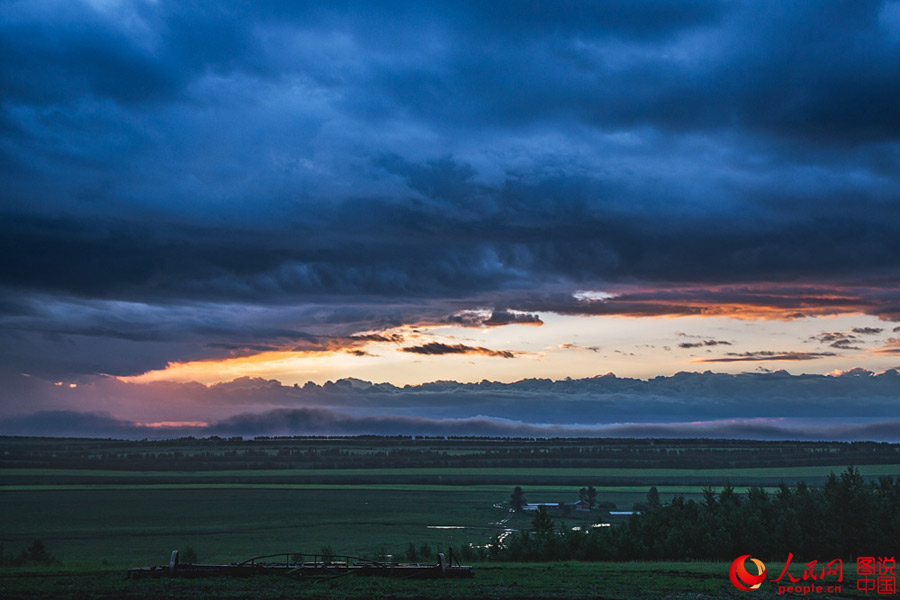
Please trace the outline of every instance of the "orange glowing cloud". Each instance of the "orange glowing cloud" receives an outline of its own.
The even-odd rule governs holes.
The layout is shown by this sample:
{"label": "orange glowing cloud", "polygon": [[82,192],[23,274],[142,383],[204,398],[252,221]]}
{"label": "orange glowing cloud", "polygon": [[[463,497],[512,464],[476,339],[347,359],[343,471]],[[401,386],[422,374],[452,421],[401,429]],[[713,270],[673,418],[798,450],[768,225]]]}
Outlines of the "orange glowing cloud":
{"label": "orange glowing cloud", "polygon": [[530,300],[517,307],[523,310],[573,315],[596,315],[638,317],[673,317],[696,316],[723,317],[746,320],[793,320],[799,318],[848,314],[868,314],[887,319],[895,317],[896,302],[892,299],[900,295],[849,286],[790,285],[761,283],[750,286],[725,286],[654,288],[631,287],[612,292],[579,292],[573,295]]}
{"label": "orange glowing cloud", "polygon": [[128,383],[179,382],[193,382],[212,384],[245,377],[283,379],[285,374],[308,375],[319,372],[321,367],[339,371],[343,367],[350,367],[354,359],[376,357],[367,348],[380,345],[395,345],[404,342],[404,334],[396,332],[362,332],[346,337],[322,337],[309,341],[306,346],[256,351],[249,347],[222,346],[229,356],[186,362],[170,362],[165,368],[146,372],[140,375],[117,378]]}
{"label": "orange glowing cloud", "polygon": [[134,426],[152,428],[169,428],[192,427],[208,427],[210,423],[203,421],[161,421],[159,422],[136,422]]}
{"label": "orange glowing cloud", "polygon": [[148,383],[164,381],[183,382],[197,382],[206,384],[222,382],[244,377],[260,377],[264,378],[289,371],[303,373],[315,373],[314,361],[326,353],[314,351],[269,351],[253,355],[226,359],[183,362],[171,362],[163,369],[149,371],[136,376],[118,378],[126,383]]}
{"label": "orange glowing cloud", "polygon": [[882,347],[874,350],[875,354],[890,355],[900,355],[900,338],[892,338],[887,341],[887,343]]}

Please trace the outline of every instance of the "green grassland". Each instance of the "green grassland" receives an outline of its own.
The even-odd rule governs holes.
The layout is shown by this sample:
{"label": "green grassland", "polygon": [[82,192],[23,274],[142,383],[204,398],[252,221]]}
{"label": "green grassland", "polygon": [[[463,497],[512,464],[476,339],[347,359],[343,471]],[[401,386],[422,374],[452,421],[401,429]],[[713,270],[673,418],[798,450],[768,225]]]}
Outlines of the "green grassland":
{"label": "green grassland", "polygon": [[[573,438],[461,438],[393,436],[358,436],[350,437],[217,438],[164,440],[137,440],[0,437],[0,467],[22,469],[32,468],[162,472],[168,474],[182,472],[269,470],[275,471],[340,470],[415,468],[426,469],[424,476],[430,475],[432,469],[543,469],[546,476],[558,469],[615,469],[630,468],[668,470],[821,467],[856,465],[900,465],[900,445],[868,442],[766,442],[746,440],[665,440]],[[446,472],[453,477],[467,477],[466,471]],[[612,477],[623,475],[614,471]]]}
{"label": "green grassland", "polygon": [[[668,494],[696,495],[707,485],[717,487],[729,484],[744,492],[748,486],[776,487],[782,483],[793,485],[802,480],[812,485],[821,485],[829,473],[841,471],[839,466],[791,467],[708,469],[611,468],[457,468],[303,469],[265,469],[186,471],[132,471],[97,469],[0,468],[0,491],[103,489],[178,489],[187,486],[197,489],[254,488],[307,490],[348,489],[441,491],[462,489],[501,493],[518,485],[543,493],[559,489],[559,496],[538,501],[575,500],[579,488],[589,484],[616,497],[608,499],[618,505],[626,499],[621,494],[645,493],[651,484]],[[886,476],[900,477],[900,464],[864,464],[857,467],[863,476],[870,479]]]}
{"label": "green grassland", "polygon": [[[476,565],[476,578],[465,580],[403,580],[371,577],[367,578],[351,576],[325,581],[296,580],[277,576],[244,579],[220,578],[185,580],[129,580],[119,571],[56,572],[49,570],[25,573],[0,572],[0,597],[11,600],[19,598],[114,598],[126,600],[155,600],[160,598],[201,599],[278,599],[367,600],[374,598],[453,600],[508,599],[536,600],[541,599],[591,598],[613,600],[702,599],[706,600],[746,598],[752,596],[735,589],[727,579],[728,564],[704,562],[678,563],[655,562],[643,563],[565,563],[543,563],[491,565]],[[856,590],[855,577],[850,569],[842,584],[840,594],[811,594],[812,598],[863,598],[864,594]],[[779,598],[776,582],[767,581],[760,590],[752,593],[753,598],[768,600]],[[780,572],[781,564],[769,564],[769,571]]]}
{"label": "green grassland", "polygon": [[[484,545],[506,529],[530,529],[533,515],[526,513],[510,515],[504,505],[511,489],[503,486],[472,488],[461,486],[408,486],[402,489],[381,489],[376,486],[345,486],[326,488],[215,485],[197,488],[187,484],[183,486],[131,486],[109,489],[105,486],[86,486],[81,489],[6,490],[0,493],[0,537],[7,553],[20,551],[39,538],[66,569],[95,569],[107,566],[123,568],[163,563],[171,550],[192,547],[201,561],[226,563],[275,552],[315,553],[327,546],[339,554],[372,557],[385,552],[401,560],[409,544],[428,545],[435,551],[465,544]],[[612,502],[621,510],[646,500],[647,487],[611,488],[598,488],[598,502]],[[599,522],[621,523],[624,518],[610,517],[607,511],[596,510],[588,512],[552,513],[558,526],[585,526]],[[529,502],[571,501],[577,498],[577,488],[525,488]],[[675,494],[700,500],[700,487],[659,487],[662,502],[668,502]]]}
{"label": "green grassland", "polygon": [[[126,568],[163,561],[171,550],[191,545],[202,561],[229,562],[274,552],[316,552],[329,545],[338,553],[371,557],[383,551],[400,555],[410,544],[428,544],[435,550],[465,543],[484,544],[505,528],[529,528],[531,516],[516,515],[504,526],[494,524],[508,516],[506,509],[493,506],[508,499],[510,490],[432,490],[328,489],[206,488],[135,489],[94,489],[55,491],[8,491],[0,493],[0,531],[7,550],[19,550],[35,539],[41,539],[66,568],[93,568],[110,565]],[[559,519],[574,526],[604,520],[600,510],[589,513],[575,513]],[[533,494],[534,502],[577,498],[573,490],[546,490]],[[619,500],[619,504],[643,499],[642,492],[602,495]]]}
{"label": "green grassland", "polygon": [[[729,482],[740,495],[757,484],[773,494],[779,484],[803,480],[818,486],[831,472],[840,473],[847,464],[836,457],[831,464],[781,464],[765,468],[756,464],[779,453],[779,444],[739,446],[676,442],[677,466],[664,466],[651,459],[667,449],[660,444],[613,442],[610,449],[598,444],[595,454],[621,450],[632,461],[601,463],[573,454],[574,442],[558,441],[528,460],[526,443],[514,443],[520,466],[501,466],[490,455],[505,448],[503,441],[318,440],[278,441],[280,451],[262,450],[280,461],[275,469],[258,462],[256,442],[198,441],[165,444],[153,442],[136,448],[167,452],[164,462],[131,458],[115,459],[116,453],[133,453],[138,443],[103,440],[0,439],[0,544],[7,555],[20,552],[37,539],[61,562],[51,567],[0,567],[0,598],[288,598],[744,598],[726,579],[727,565],[716,563],[629,563],[479,564],[475,580],[442,582],[349,577],[330,582],[293,581],[282,578],[134,581],[124,579],[126,568],[166,563],[171,550],[191,547],[201,562],[226,563],[275,552],[317,553],[327,546],[338,554],[371,557],[387,554],[401,561],[409,545],[440,551],[466,544],[482,547],[504,530],[530,529],[532,514],[509,514],[505,505],[514,486],[523,486],[529,502],[574,502],[581,486],[594,485],[598,500],[626,511],[645,500],[650,485],[657,487],[663,504],[677,495],[700,500],[704,486],[719,488]],[[878,454],[880,461],[856,464],[864,477],[900,476],[895,445],[824,447],[805,445],[794,450],[805,461],[808,455]],[[622,523],[603,510],[552,514],[557,526],[582,527],[599,522]],[[738,466],[690,469],[692,456],[739,454]],[[360,467],[357,461],[392,464],[390,453],[411,448],[421,453],[404,468]],[[470,443],[478,466],[442,466],[427,462],[451,460],[429,454],[437,446],[451,457],[468,453]],[[333,458],[322,450],[346,444],[345,454]],[[291,467],[301,453],[317,466]],[[851,580],[840,597],[857,597]],[[774,598],[774,590],[753,593],[754,598]],[[329,467],[325,459],[341,462],[346,468]]]}

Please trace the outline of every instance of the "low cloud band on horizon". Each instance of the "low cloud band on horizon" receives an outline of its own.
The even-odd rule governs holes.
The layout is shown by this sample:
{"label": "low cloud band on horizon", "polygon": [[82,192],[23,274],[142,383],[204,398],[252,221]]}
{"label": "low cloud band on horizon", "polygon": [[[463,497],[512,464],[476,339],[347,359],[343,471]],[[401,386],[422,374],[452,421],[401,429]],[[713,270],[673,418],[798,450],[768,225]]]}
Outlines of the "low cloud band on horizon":
{"label": "low cloud band on horizon", "polygon": [[720,421],[664,423],[619,423],[586,425],[565,425],[533,424],[486,417],[452,419],[394,416],[373,416],[357,417],[324,408],[277,409],[263,413],[243,413],[202,426],[144,426],[102,414],[71,411],[47,411],[0,419],[0,435],[68,437],[119,437],[127,439],[222,436],[386,435],[427,435],[507,437],[687,438],[753,439],[757,440],[866,441],[900,442],[900,419],[853,424],[837,424],[807,419],[732,419]]}
{"label": "low cloud band on horizon", "polygon": [[692,427],[693,434],[708,437],[731,435],[731,422],[741,422],[745,430],[760,423],[856,423],[860,418],[883,423],[895,422],[900,404],[900,372],[892,369],[879,374],[858,368],[831,375],[792,375],[786,372],[732,374],[687,372],[644,380],[607,375],[575,380],[525,379],[511,383],[484,381],[473,383],[442,381],[400,387],[349,378],[323,384],[284,385],[275,380],[245,377],[219,384],[157,382],[140,384],[105,378],[72,387],[20,376],[1,381],[10,394],[20,399],[16,407],[0,407],[6,434],[47,435],[64,431],[72,435],[93,435],[116,430],[130,432],[164,432],[166,427],[138,427],[136,423],[169,423],[204,422],[215,428],[242,427],[249,431],[293,426],[299,431],[366,432],[407,432],[456,430],[492,432],[520,429],[530,435],[550,435],[555,427],[568,436],[580,429],[600,436],[609,426],[640,428],[669,427],[675,424],[708,423],[704,428]]}

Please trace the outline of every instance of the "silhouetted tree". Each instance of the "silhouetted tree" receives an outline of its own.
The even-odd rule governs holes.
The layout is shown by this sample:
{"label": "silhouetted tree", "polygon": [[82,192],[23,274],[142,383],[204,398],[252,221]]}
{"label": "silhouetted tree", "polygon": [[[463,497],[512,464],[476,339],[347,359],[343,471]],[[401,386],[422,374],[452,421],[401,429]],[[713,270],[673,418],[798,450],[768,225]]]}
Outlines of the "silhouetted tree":
{"label": "silhouetted tree", "polygon": [[550,516],[545,506],[539,506],[536,514],[532,522],[532,525],[535,531],[538,536],[545,536],[553,531],[554,527],[554,522]]}
{"label": "silhouetted tree", "polygon": [[588,503],[590,509],[593,510],[597,497],[597,491],[591,484],[586,488],[582,487],[579,493],[580,499],[587,503]]}
{"label": "silhouetted tree", "polygon": [[510,498],[510,504],[514,511],[521,511],[522,507],[527,503],[523,490],[520,486],[516,486],[513,491]]}
{"label": "silhouetted tree", "polygon": [[417,550],[413,542],[410,542],[407,548],[405,555],[406,559],[411,562],[418,562],[418,555]]}
{"label": "silhouetted tree", "polygon": [[421,545],[419,549],[419,556],[424,560],[430,560],[433,556],[433,551],[429,544],[425,543],[425,544]]}
{"label": "silhouetted tree", "polygon": [[333,547],[329,545],[321,546],[320,552],[323,561],[331,561],[335,556],[335,551]]}
{"label": "silhouetted tree", "polygon": [[[760,486],[751,487],[746,495],[738,494],[727,484],[717,496],[711,488],[704,489],[701,503],[676,496],[668,504],[632,517],[622,526],[581,531],[563,531],[558,535],[549,535],[554,530],[552,518],[544,507],[540,508],[532,523],[535,535],[524,532],[509,538],[508,548],[493,558],[503,560],[730,560],[742,554],[751,554],[764,560],[784,560],[790,551],[796,556],[820,555],[847,560],[864,552],[870,556],[888,556],[894,554],[900,530],[900,480],[885,476],[876,483],[866,481],[856,469],[851,468],[839,475],[830,475],[821,488],[811,488],[801,481],[796,487],[780,486],[778,492],[770,495]],[[653,499],[648,492],[648,504]]]}
{"label": "silhouetted tree", "polygon": [[41,540],[34,540],[32,544],[26,549],[23,550],[16,556],[11,555],[7,556],[2,556],[2,551],[0,551],[0,557],[2,557],[2,563],[15,565],[19,566],[27,564],[35,564],[48,565],[59,564],[58,559],[51,555]]}

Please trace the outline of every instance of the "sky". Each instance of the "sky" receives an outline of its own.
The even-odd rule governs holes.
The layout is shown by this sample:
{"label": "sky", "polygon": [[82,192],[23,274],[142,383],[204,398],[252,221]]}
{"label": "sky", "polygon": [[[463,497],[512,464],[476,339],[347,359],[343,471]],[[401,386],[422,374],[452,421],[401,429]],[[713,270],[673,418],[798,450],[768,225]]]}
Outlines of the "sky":
{"label": "sky", "polygon": [[0,381],[0,434],[158,436],[162,435],[360,433],[753,437],[761,439],[900,439],[900,37],[900,1],[590,2],[234,2],[214,4],[161,0],[12,1],[0,2]]}

